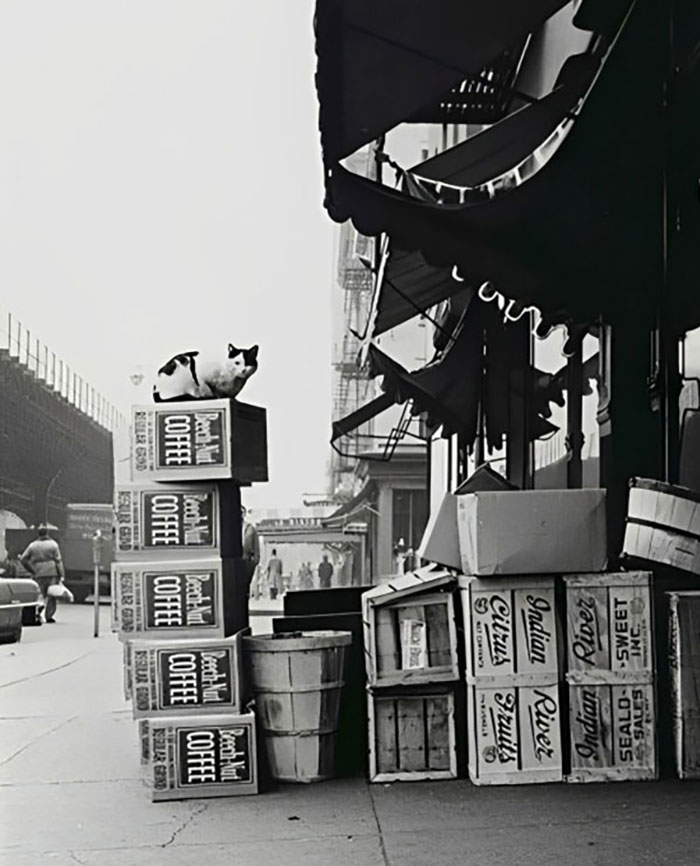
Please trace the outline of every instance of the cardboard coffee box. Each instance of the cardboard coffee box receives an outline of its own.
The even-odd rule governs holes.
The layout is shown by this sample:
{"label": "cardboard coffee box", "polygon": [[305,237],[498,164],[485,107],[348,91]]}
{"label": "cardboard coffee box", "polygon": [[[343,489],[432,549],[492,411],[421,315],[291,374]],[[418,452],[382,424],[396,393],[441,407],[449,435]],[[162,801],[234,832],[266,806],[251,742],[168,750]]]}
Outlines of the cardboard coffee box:
{"label": "cardboard coffee box", "polygon": [[602,571],[607,560],[605,504],[605,490],[591,490],[495,491],[468,493],[457,497],[460,552],[463,573],[476,576],[513,575],[539,575]]}
{"label": "cardboard coffee box", "polygon": [[215,483],[201,483],[180,486],[152,483],[117,485],[115,495],[117,533],[115,557],[117,561],[150,560],[184,560],[210,556],[229,557],[240,555],[240,538],[237,542],[230,529],[240,518],[240,513],[233,514],[241,506],[237,497],[227,495],[226,490]]}
{"label": "cardboard coffee box", "polygon": [[245,631],[226,639],[206,639],[139,641],[131,641],[133,714],[136,719],[159,714],[172,716],[189,715],[201,715],[208,712],[242,712],[247,696],[242,657],[241,639]]}
{"label": "cardboard coffee box", "polygon": [[556,612],[554,578],[480,578],[459,576],[459,585],[462,598],[467,682],[482,685],[518,686],[555,684],[559,678],[559,642]]}
{"label": "cardboard coffee box", "polygon": [[258,790],[258,769],[254,713],[224,714],[177,718],[169,717],[149,719],[148,773],[154,801],[256,794]]}
{"label": "cardboard coffee box", "polygon": [[203,481],[209,479],[232,479],[243,484],[268,481],[266,409],[233,400],[217,399],[135,406],[132,409],[131,472],[133,481],[162,481],[166,482]]}
{"label": "cardboard coffee box", "polygon": [[562,781],[563,772],[559,686],[555,683],[550,685],[497,687],[473,685],[467,687],[467,718],[469,778],[475,785],[511,785]]}
{"label": "cardboard coffee box", "polygon": [[112,564],[112,595],[120,639],[145,638],[224,637],[223,584],[225,563],[220,559],[201,559],[188,562],[120,562]]}

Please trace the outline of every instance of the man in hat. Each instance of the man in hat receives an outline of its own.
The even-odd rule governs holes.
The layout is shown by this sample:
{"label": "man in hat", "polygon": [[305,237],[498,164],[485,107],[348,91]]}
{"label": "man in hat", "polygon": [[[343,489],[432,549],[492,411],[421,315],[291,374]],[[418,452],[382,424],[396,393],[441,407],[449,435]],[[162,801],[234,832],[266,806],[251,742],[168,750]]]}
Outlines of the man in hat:
{"label": "man in hat", "polygon": [[56,598],[49,594],[49,587],[55,584],[63,582],[65,576],[59,544],[49,536],[49,531],[45,525],[38,528],[37,538],[30,543],[20,558],[21,565],[28,571],[39,586],[44,602],[44,622],[49,623],[55,623],[54,616],[57,604]]}

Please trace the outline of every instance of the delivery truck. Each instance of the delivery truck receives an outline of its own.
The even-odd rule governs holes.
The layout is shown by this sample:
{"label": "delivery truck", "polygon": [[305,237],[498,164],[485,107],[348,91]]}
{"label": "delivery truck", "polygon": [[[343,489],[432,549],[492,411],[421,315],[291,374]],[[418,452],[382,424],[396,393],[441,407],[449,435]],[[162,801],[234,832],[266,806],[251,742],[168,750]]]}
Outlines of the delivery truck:
{"label": "delivery truck", "polygon": [[[111,564],[113,560],[113,505],[109,503],[72,503],[67,505],[65,529],[51,530],[50,535],[59,543],[63,558],[66,584],[73,594],[76,602],[84,602],[93,591],[94,581],[94,565],[93,538],[97,530],[101,532],[100,591],[109,594]],[[20,556],[29,543],[37,537],[36,529],[6,529],[5,544],[9,555]]]}

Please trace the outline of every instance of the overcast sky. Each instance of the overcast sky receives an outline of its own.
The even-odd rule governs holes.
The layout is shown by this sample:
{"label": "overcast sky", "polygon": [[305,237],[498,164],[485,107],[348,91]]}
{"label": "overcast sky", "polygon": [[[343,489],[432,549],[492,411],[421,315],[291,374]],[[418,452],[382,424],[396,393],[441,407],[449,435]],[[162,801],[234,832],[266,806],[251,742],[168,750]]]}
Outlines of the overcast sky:
{"label": "overcast sky", "polygon": [[260,369],[241,397],[268,407],[271,482],[248,491],[246,499],[254,508],[296,505],[302,493],[323,490],[330,424],[330,325],[334,227],[322,208],[322,177],[317,128],[311,0],[263,0],[246,4],[229,0],[1,0],[0,11],[0,301],[107,398],[126,408],[134,399],[129,374],[141,364],[148,372],[177,352],[213,345],[260,343]]}

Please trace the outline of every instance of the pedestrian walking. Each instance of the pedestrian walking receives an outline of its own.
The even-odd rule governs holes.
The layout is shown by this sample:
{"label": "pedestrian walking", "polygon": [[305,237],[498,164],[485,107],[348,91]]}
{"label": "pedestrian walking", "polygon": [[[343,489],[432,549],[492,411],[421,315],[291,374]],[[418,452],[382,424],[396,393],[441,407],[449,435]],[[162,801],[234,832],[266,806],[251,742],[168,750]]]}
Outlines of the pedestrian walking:
{"label": "pedestrian walking", "polygon": [[319,583],[320,588],[326,589],[331,587],[331,582],[334,570],[332,565],[328,560],[328,556],[324,554],[321,562],[318,567]]}
{"label": "pedestrian walking", "polygon": [[30,543],[20,558],[20,562],[38,584],[44,601],[44,622],[49,623],[54,623],[57,602],[55,597],[49,593],[49,589],[52,585],[63,583],[65,575],[61,553],[58,543],[50,537],[48,529],[44,526],[40,526],[35,540]]}
{"label": "pedestrian walking", "polygon": [[282,578],[283,565],[281,560],[277,555],[276,549],[272,549],[272,555],[267,564],[267,575],[270,599],[276,599],[279,592],[284,590]]}

